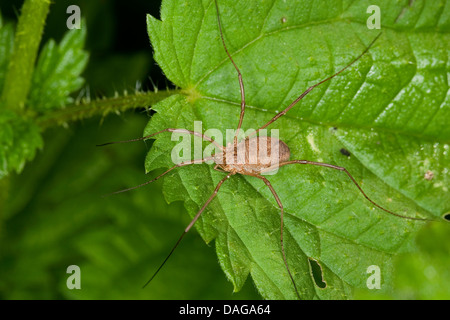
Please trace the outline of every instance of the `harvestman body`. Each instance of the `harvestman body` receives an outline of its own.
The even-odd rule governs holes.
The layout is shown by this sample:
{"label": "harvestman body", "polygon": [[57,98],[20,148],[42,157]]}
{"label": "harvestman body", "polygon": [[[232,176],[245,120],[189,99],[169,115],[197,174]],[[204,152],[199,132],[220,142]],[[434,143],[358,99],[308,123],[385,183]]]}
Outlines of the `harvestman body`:
{"label": "harvestman body", "polygon": [[[138,186],[115,192],[113,194],[127,191],[141,187],[157,180],[169,172],[176,168],[192,164],[202,163],[213,160],[215,164],[214,169],[220,171],[228,173],[217,185],[213,193],[207,200],[186,228],[181,236],[166,258],[144,286],[147,286],[161,269],[174,251],[184,236],[192,227],[209,204],[214,199],[223,183],[235,174],[248,175],[263,180],[273,195],[281,211],[280,245],[285,266],[298,298],[301,298],[287,262],[283,241],[283,223],[284,211],[282,203],[279,197],[269,181],[262,175],[280,167],[291,164],[306,164],[325,167],[345,172],[365,198],[376,207],[392,215],[402,218],[414,220],[429,221],[429,219],[403,216],[382,207],[369,198],[349,172],[345,168],[325,163],[305,160],[290,160],[290,149],[283,141],[275,138],[258,136],[251,137],[274,122],[285,114],[305,96],[316,87],[340,74],[363,56],[370,48],[378,38],[380,34],[372,41],[362,53],[340,71],[310,87],[304,92],[285,109],[280,112],[269,121],[246,138],[238,142],[238,134],[241,128],[245,111],[245,92],[241,73],[228,50],[223,35],[218,3],[214,0],[216,8],[218,28],[224,49],[229,59],[238,73],[241,97],[241,110],[238,125],[232,142],[226,147],[220,145],[211,138],[201,133],[184,129],[169,128],[138,139],[106,143],[101,145],[144,140],[164,132],[175,132],[189,134],[200,137],[214,144],[221,152],[206,158],[182,162],[174,166],[152,180]],[[263,159],[258,151],[260,146],[264,146],[268,148]]]}

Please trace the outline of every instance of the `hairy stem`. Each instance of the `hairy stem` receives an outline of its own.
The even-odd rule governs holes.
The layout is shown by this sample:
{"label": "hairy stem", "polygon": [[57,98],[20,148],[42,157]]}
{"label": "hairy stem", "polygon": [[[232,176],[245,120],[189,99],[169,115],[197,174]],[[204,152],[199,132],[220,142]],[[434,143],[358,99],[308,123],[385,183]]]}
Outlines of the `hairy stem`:
{"label": "hairy stem", "polygon": [[98,115],[104,116],[110,113],[122,112],[131,109],[147,107],[156,103],[174,94],[180,93],[180,90],[164,90],[166,91],[150,92],[137,92],[131,95],[118,96],[110,98],[97,99],[93,100],[84,99],[80,102],[70,105],[63,109],[60,109],[37,118],[37,124],[43,129],[53,126],[64,125],[70,122],[92,117]]}
{"label": "hairy stem", "polygon": [[14,48],[5,78],[2,100],[7,108],[15,110],[23,109],[25,105],[29,91],[35,63],[43,31],[46,18],[49,10],[50,0],[26,0],[22,7],[15,35]]}

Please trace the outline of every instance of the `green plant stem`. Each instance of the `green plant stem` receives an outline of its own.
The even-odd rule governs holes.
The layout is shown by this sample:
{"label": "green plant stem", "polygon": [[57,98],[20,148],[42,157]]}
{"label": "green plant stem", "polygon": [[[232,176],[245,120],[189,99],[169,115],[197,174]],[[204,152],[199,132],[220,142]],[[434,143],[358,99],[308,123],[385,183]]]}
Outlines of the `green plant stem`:
{"label": "green plant stem", "polygon": [[15,35],[14,49],[5,78],[5,83],[2,95],[2,99],[6,107],[15,110],[23,109],[25,105],[29,91],[35,63],[43,31],[46,18],[49,10],[50,0],[26,0],[22,7]]}
{"label": "green plant stem", "polygon": [[43,129],[54,126],[60,125],[64,125],[70,122],[92,117],[98,115],[104,116],[110,113],[122,112],[130,109],[143,108],[154,104],[172,95],[180,93],[180,90],[164,90],[166,91],[148,92],[137,92],[131,95],[127,95],[110,98],[96,99],[91,101],[87,99],[83,99],[81,102],[70,105],[65,108],[50,113],[37,118],[37,124]]}

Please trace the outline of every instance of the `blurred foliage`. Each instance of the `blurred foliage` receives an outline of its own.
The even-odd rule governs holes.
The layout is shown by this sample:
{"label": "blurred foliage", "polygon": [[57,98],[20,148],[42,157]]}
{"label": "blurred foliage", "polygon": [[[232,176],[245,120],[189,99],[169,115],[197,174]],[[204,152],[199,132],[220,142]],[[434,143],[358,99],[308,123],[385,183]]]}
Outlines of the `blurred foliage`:
{"label": "blurred foliage", "polygon": [[[111,192],[139,184],[148,178],[143,173],[143,159],[146,149],[145,143],[120,146],[116,148],[96,148],[95,142],[109,140],[112,134],[125,137],[139,135],[146,119],[143,114],[127,114],[122,118],[110,117],[99,127],[98,120],[88,121],[69,130],[51,129],[45,135],[46,151],[38,156],[21,175],[12,178],[10,198],[2,231],[0,274],[0,297],[10,299],[52,299],[59,298],[82,299],[173,299],[258,298],[250,283],[244,291],[234,295],[217,262],[213,248],[206,246],[196,232],[189,235],[157,278],[146,289],[141,288],[163,260],[176,240],[189,221],[180,202],[168,206],[162,196],[160,182],[129,193],[101,197]],[[66,268],[73,263],[81,268],[81,290],[68,290],[66,286]]]}
{"label": "blurred foliage", "polygon": [[446,300],[450,299],[450,257],[450,242],[449,229],[447,225],[438,223],[433,223],[428,225],[419,232],[416,242],[418,247],[417,251],[411,253],[398,255],[395,260],[396,278],[395,276],[394,290],[388,293],[382,294],[377,293],[376,290],[358,290],[355,294],[355,299],[433,299]]}

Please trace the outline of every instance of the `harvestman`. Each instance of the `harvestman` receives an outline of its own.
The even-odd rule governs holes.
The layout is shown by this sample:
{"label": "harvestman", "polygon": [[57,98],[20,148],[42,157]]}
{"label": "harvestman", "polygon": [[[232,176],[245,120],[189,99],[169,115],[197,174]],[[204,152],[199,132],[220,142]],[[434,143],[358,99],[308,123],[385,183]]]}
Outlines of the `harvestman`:
{"label": "harvestman", "polygon": [[[220,145],[216,141],[200,132],[176,128],[168,128],[141,138],[129,140],[106,143],[99,146],[116,143],[120,143],[144,140],[164,132],[174,132],[194,135],[214,144],[221,152],[205,158],[182,162],[172,167],[154,179],[137,186],[112,193],[114,194],[124,192],[152,183],[176,168],[193,164],[197,164],[212,160],[215,164],[214,169],[228,174],[216,186],[213,193],[207,200],[186,228],[166,258],[144,286],[148,285],[158,273],[170,257],[184,236],[192,227],[212,200],[214,199],[223,183],[235,174],[248,175],[262,180],[271,191],[281,211],[280,243],[283,259],[285,266],[298,298],[301,298],[287,262],[283,241],[283,225],[284,209],[280,199],[272,185],[262,174],[267,173],[286,165],[293,164],[306,164],[325,167],[345,172],[357,188],[368,201],[378,208],[390,214],[401,218],[414,220],[429,221],[429,219],[425,219],[400,215],[382,207],[369,198],[349,172],[343,167],[325,163],[306,160],[290,160],[290,149],[283,141],[275,138],[258,136],[251,137],[277,120],[284,115],[304,97],[316,87],[340,74],[365,55],[381,34],[378,34],[360,55],[339,71],[325,79],[311,86],[305,91],[286,108],[277,114],[269,121],[244,139],[238,143],[238,135],[241,128],[245,112],[245,93],[242,75],[227,48],[223,34],[222,27],[217,0],[214,0],[216,8],[218,27],[224,50],[237,72],[238,76],[241,98],[241,108],[239,120],[232,144],[225,147]],[[266,159],[259,157],[258,149],[260,145],[268,147],[266,154],[268,158],[276,152],[278,158],[275,165],[271,165],[274,159]],[[245,154],[246,158],[243,163],[236,161],[242,150]]]}

